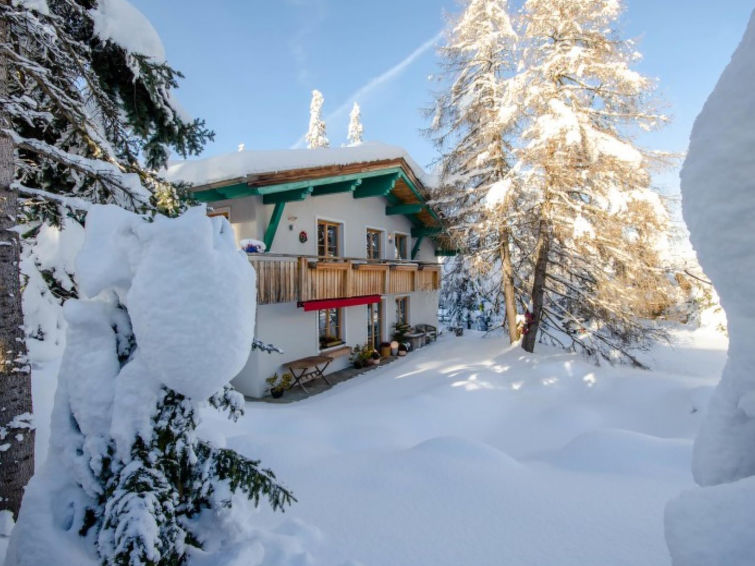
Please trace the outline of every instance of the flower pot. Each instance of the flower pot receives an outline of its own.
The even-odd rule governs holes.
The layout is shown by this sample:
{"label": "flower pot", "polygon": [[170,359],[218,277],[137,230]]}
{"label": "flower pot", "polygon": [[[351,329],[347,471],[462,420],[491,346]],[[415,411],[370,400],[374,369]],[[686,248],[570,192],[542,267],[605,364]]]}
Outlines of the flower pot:
{"label": "flower pot", "polygon": [[380,361],[380,359],[374,359],[374,358],[369,360],[369,364],[375,366],[379,365]]}
{"label": "flower pot", "polygon": [[407,351],[403,350],[398,350],[398,356],[405,356],[407,355]]}
{"label": "flower pot", "polygon": [[282,389],[271,389],[271,396],[274,398],[280,398],[283,396],[284,390]]}
{"label": "flower pot", "polygon": [[392,355],[391,347],[389,346],[385,346],[380,348],[380,351],[381,357],[385,358],[390,356],[391,355]]}

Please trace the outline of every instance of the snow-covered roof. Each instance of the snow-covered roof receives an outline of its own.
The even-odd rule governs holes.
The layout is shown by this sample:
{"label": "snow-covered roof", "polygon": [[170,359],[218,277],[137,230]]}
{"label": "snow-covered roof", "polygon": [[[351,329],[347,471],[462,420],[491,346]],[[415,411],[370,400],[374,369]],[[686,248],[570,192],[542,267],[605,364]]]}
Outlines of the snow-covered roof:
{"label": "snow-covered roof", "polygon": [[409,155],[403,148],[375,142],[366,142],[359,145],[335,148],[241,151],[209,158],[172,163],[167,169],[166,176],[171,182],[184,182],[194,186],[204,186],[244,178],[248,176],[309,168],[374,162],[395,159],[403,159],[417,179],[425,186],[433,186],[433,180]]}

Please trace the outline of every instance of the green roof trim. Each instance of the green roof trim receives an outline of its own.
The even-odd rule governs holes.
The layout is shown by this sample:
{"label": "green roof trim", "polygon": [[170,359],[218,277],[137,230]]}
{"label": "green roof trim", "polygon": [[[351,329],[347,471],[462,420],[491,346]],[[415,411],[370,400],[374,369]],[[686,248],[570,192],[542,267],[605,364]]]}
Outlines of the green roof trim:
{"label": "green roof trim", "polygon": [[353,193],[353,198],[365,198],[377,196],[386,196],[390,193],[399,177],[399,173],[390,173],[383,175],[370,177],[362,180],[360,185]]}
{"label": "green roof trim", "polygon": [[263,204],[277,204],[283,202],[299,201],[304,200],[312,194],[314,187],[310,187],[263,195]]}

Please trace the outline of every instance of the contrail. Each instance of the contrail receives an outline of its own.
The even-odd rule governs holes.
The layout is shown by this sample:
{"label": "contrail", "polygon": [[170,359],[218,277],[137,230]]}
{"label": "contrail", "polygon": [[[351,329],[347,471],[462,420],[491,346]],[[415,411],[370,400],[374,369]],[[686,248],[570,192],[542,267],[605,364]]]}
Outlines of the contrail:
{"label": "contrail", "polygon": [[[348,111],[355,100],[362,99],[371,91],[382,84],[392,80],[435,44],[444,35],[442,30],[418,47],[403,60],[380,75],[371,79],[364,85],[351,94],[338,108],[325,117],[325,121],[328,122]],[[305,140],[306,132],[291,147],[291,149],[301,148]]]}

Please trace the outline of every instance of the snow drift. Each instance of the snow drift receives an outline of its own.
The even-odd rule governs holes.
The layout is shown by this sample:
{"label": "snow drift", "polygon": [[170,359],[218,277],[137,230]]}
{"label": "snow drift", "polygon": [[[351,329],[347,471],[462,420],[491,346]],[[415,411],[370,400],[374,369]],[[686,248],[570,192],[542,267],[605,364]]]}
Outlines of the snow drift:
{"label": "snow drift", "polygon": [[689,150],[681,175],[684,216],[701,264],[714,283],[727,316],[730,339],[728,360],[719,385],[710,403],[708,415],[696,440],[693,455],[693,472],[696,482],[704,488],[686,492],[668,505],[666,517],[666,534],[674,564],[689,566],[743,565],[755,562],[755,539],[751,533],[752,502],[755,498],[755,411],[755,349],[751,346],[755,335],[755,309],[753,275],[755,271],[755,237],[752,230],[752,219],[755,214],[755,162],[752,157],[755,147],[755,19],[753,15],[743,38],[696,121],[692,132]]}

